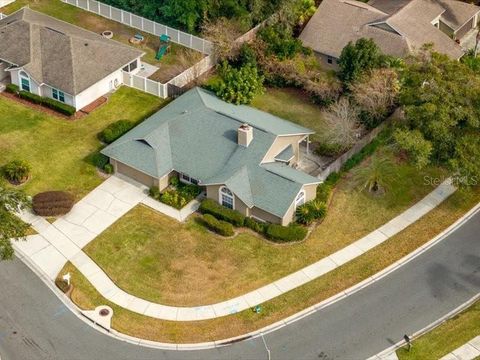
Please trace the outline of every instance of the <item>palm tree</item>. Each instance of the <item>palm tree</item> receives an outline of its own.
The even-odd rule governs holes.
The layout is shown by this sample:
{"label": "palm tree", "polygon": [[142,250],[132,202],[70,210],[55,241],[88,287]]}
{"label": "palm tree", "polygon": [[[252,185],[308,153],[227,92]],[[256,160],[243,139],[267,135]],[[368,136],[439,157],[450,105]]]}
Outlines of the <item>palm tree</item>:
{"label": "palm tree", "polygon": [[14,213],[24,209],[28,207],[30,203],[29,199],[24,192],[12,189],[4,188],[0,187],[0,260],[10,259],[13,257],[14,251],[11,243],[11,239],[17,239],[24,238],[29,227],[29,225],[20,220]]}
{"label": "palm tree", "polygon": [[362,190],[366,190],[374,194],[379,194],[384,192],[390,182],[396,178],[395,168],[392,160],[388,157],[378,155],[374,155],[367,166],[363,166],[355,169],[353,173],[355,186],[360,186]]}

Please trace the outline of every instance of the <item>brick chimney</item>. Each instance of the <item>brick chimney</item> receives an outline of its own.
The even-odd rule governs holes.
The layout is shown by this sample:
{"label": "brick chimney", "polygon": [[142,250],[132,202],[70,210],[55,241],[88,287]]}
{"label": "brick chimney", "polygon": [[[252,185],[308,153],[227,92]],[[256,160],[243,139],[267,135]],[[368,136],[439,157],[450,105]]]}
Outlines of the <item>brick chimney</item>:
{"label": "brick chimney", "polygon": [[247,124],[242,124],[238,129],[238,144],[247,148],[253,139],[253,127]]}

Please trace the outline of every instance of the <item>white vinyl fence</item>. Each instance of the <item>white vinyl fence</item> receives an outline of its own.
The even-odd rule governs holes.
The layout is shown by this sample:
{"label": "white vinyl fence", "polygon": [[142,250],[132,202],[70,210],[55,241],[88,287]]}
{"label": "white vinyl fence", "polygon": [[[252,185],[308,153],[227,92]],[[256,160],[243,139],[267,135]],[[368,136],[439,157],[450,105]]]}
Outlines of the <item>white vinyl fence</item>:
{"label": "white vinyl fence", "polygon": [[170,36],[172,42],[179,44],[186,47],[200,52],[209,55],[213,52],[213,46],[212,42],[153,21],[123,10],[107,5],[95,0],[60,0],[63,2],[91,12],[109,19],[113,20],[156,36],[160,36],[164,34]]}
{"label": "white vinyl fence", "polygon": [[161,98],[168,98],[168,88],[167,84],[165,84],[151,80],[147,78],[125,72],[122,72],[124,85],[134,88],[153,95],[157,96]]}

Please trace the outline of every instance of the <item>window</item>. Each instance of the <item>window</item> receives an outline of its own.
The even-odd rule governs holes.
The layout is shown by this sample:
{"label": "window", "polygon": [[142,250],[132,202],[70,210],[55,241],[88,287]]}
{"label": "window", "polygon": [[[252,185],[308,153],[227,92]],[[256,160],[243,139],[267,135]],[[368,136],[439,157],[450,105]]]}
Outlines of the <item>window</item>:
{"label": "window", "polygon": [[31,88],[30,87],[30,80],[28,76],[25,72],[21,71],[19,74],[20,78],[20,86],[22,90],[30,92]]}
{"label": "window", "polygon": [[327,56],[327,62],[328,64],[332,64],[333,62],[333,58],[331,56]]}
{"label": "window", "polygon": [[52,97],[56,100],[61,102],[65,102],[65,94],[61,91],[56,89],[52,89]]}
{"label": "window", "polygon": [[221,205],[226,207],[230,209],[234,209],[234,197],[232,192],[226,187],[221,187],[220,190],[220,197],[219,201]]}
{"label": "window", "polygon": [[138,65],[137,64],[137,60],[133,61],[133,62],[129,64],[130,69],[130,73],[131,72],[136,69]]}
{"label": "window", "polygon": [[296,208],[304,204],[305,202],[305,193],[306,192],[302,191],[297,195],[297,197],[295,201],[295,208]]}
{"label": "window", "polygon": [[126,72],[131,72],[137,68],[138,66],[138,60],[136,60],[132,62],[124,67],[122,70]]}
{"label": "window", "polygon": [[186,174],[182,173],[180,175],[180,181],[191,184],[198,185],[199,183],[199,181],[198,180],[193,178]]}

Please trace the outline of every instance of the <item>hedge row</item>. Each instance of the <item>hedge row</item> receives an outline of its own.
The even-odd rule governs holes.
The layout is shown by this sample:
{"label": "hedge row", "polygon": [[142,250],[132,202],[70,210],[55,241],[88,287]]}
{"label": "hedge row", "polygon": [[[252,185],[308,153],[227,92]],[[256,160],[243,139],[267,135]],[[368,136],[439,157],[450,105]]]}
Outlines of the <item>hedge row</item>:
{"label": "hedge row", "polygon": [[204,214],[202,219],[206,226],[211,230],[223,236],[233,236],[234,234],[234,230],[232,224],[225,221],[219,220],[212,215],[208,214]]}
{"label": "hedge row", "polygon": [[265,233],[268,238],[274,241],[279,242],[290,242],[303,240],[307,234],[307,230],[306,228],[296,224],[288,225],[290,226],[285,226],[274,224],[270,224],[267,228]]}
{"label": "hedge row", "polygon": [[241,227],[244,226],[245,218],[242,214],[237,211],[227,208],[221,205],[215,201],[211,199],[205,199],[201,204],[199,209],[201,213],[213,215],[216,218],[230,223],[237,227]]}
{"label": "hedge row", "polygon": [[112,143],[134,127],[135,124],[131,121],[127,120],[119,120],[109,125],[102,131],[98,135],[99,139],[104,142],[108,144]]}
{"label": "hedge row", "polygon": [[43,97],[23,90],[18,92],[18,96],[23,99],[27,100],[35,104],[42,105],[46,107],[68,116],[71,116],[75,114],[76,110],[75,108],[71,106],[55,100],[47,97]]}
{"label": "hedge row", "polygon": [[[213,231],[218,232],[205,219],[206,216],[210,222],[212,218],[221,223],[227,224],[231,227],[233,225],[237,227],[245,226],[260,234],[264,235],[271,240],[277,242],[289,242],[303,240],[307,233],[307,229],[297,224],[293,224],[289,226],[285,226],[260,222],[252,218],[244,216],[237,211],[226,208],[211,199],[205,199],[202,203],[199,210],[204,214],[204,223]],[[228,236],[233,235],[233,226],[230,235],[225,235]]]}
{"label": "hedge row", "polygon": [[37,215],[44,216],[58,216],[66,214],[71,210],[74,204],[74,197],[70,194],[65,192],[59,191],[50,191],[48,192],[40,193],[34,196],[32,200],[32,206],[34,211]]}
{"label": "hedge row", "polygon": [[16,85],[11,83],[6,85],[6,91],[13,94],[17,94],[19,91],[19,87]]}

